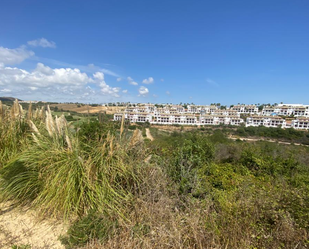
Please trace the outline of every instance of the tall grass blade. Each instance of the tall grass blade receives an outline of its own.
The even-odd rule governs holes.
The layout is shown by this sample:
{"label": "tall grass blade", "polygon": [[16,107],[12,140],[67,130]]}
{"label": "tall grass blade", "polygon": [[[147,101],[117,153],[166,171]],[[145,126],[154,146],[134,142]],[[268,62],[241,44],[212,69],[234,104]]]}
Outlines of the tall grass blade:
{"label": "tall grass blade", "polygon": [[32,119],[33,114],[32,113],[32,102],[30,102],[27,115],[27,119],[28,121]]}

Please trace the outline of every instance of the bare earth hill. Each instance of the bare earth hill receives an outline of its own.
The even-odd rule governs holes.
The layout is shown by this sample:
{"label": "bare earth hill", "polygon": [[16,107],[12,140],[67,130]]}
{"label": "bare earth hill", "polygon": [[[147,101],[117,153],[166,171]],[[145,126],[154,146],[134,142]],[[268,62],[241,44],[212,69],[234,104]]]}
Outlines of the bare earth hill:
{"label": "bare earth hill", "polygon": [[54,107],[58,107],[59,110],[70,111],[72,111],[80,113],[88,113],[96,113],[105,112],[108,114],[112,114],[123,111],[126,108],[124,107],[115,107],[97,106],[83,105],[79,106],[76,104],[70,104],[62,103],[60,104],[52,104],[49,106]]}

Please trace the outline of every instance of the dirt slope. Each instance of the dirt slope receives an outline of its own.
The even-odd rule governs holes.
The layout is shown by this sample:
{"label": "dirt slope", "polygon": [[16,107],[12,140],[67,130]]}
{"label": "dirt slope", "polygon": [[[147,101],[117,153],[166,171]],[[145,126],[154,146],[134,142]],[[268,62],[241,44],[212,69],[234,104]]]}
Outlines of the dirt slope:
{"label": "dirt slope", "polygon": [[88,105],[79,106],[79,107],[75,104],[52,104],[51,107],[55,107],[57,106],[59,110],[61,109],[65,111],[74,111],[80,113],[88,113],[89,110],[89,113],[94,113],[105,112],[108,114],[112,114],[123,111],[126,108],[124,107],[115,107],[97,106],[93,107]]}
{"label": "dirt slope", "polygon": [[56,221],[48,220],[38,221],[36,217],[34,212],[26,209],[15,208],[9,203],[0,203],[0,248],[12,248],[13,245],[30,245],[32,249],[41,249],[45,248],[56,249],[64,249],[64,245],[63,247],[58,239],[61,234],[65,234],[66,230],[65,226]]}

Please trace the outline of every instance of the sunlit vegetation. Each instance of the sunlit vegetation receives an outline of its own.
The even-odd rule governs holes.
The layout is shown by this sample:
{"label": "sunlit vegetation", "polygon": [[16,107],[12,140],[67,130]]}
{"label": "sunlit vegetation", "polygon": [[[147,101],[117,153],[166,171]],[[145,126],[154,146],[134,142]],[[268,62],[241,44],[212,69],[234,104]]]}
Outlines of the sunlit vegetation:
{"label": "sunlit vegetation", "polygon": [[[305,248],[309,246],[309,148],[305,146],[285,145],[263,141],[252,143],[228,140],[229,132],[220,129],[210,132],[198,129],[185,132],[179,128],[178,132],[169,133],[150,127],[150,131],[155,139],[151,141],[143,138],[145,126],[111,122],[105,117],[85,117],[82,123],[71,123],[63,116],[51,112],[48,107],[29,107],[26,112],[16,101],[11,108],[0,104],[0,184],[2,201],[10,200],[18,205],[26,205],[37,210],[41,217],[52,216],[69,221],[71,225],[66,235],[59,239],[68,248],[247,248]],[[260,129],[252,131],[244,128],[245,135],[263,136]],[[291,138],[300,138],[299,133],[292,131],[285,131]],[[271,134],[280,134],[281,131],[270,130]]]}
{"label": "sunlit vegetation", "polygon": [[308,131],[294,130],[296,129],[290,128],[286,129],[276,128],[270,128],[262,126],[258,127],[239,127],[232,133],[236,135],[248,137],[249,136],[264,137],[278,139],[295,142],[297,143],[308,144],[309,146],[309,135]]}

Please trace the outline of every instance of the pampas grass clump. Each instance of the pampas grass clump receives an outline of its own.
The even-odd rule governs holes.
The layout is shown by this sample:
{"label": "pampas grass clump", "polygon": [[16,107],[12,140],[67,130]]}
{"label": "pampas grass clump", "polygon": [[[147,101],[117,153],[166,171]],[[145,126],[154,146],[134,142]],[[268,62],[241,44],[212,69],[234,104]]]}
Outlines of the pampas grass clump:
{"label": "pampas grass clump", "polygon": [[0,100],[0,170],[6,162],[11,158],[18,154],[26,144],[26,140],[28,127],[26,120],[24,118],[24,112],[22,107],[17,100],[13,104],[13,105],[10,111],[7,106],[5,106]]}
{"label": "pampas grass clump", "polygon": [[95,147],[88,149],[89,145],[80,142],[76,133],[71,129],[64,116],[53,118],[48,106],[45,116],[45,123],[37,127],[34,122],[28,121],[32,131],[32,139],[27,148],[3,167],[1,171],[2,178],[0,183],[3,195],[6,199],[12,199],[21,204],[27,204],[38,209],[39,213],[66,218],[85,215],[90,210],[109,210],[121,215],[122,209],[130,199],[138,181],[138,172],[139,163],[131,163],[127,152],[129,141],[124,141],[122,145],[119,139],[109,133],[104,141],[98,141]]}

